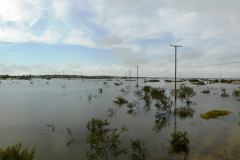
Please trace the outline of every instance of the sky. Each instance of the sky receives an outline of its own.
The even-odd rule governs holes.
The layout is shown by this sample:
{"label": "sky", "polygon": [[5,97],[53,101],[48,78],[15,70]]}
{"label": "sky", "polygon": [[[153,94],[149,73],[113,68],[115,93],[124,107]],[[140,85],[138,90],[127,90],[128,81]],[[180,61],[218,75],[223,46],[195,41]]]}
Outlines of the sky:
{"label": "sky", "polygon": [[120,1],[112,0],[0,0],[0,75],[7,74],[13,75],[34,74],[63,74],[92,75],[129,76],[129,69],[132,76],[136,76],[137,70],[136,66],[139,66],[139,76],[162,77],[174,77],[175,49],[170,44],[183,46],[177,48],[177,76],[182,78],[187,77],[213,78],[217,77],[226,78],[240,78],[240,0],[210,0],[212,1],[192,0],[122,0]]}

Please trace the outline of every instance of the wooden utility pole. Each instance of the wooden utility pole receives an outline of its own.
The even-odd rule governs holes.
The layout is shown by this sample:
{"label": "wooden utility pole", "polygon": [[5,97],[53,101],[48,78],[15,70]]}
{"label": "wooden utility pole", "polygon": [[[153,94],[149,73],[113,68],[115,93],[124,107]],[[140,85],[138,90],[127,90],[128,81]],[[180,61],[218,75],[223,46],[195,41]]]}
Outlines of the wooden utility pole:
{"label": "wooden utility pole", "polygon": [[141,66],[136,66],[137,68],[137,83],[136,87],[140,86],[138,84],[138,67],[139,67]]}
{"label": "wooden utility pole", "polygon": [[177,95],[176,84],[176,80],[177,66],[177,47],[182,47],[182,45],[171,45],[170,43],[170,47],[175,47],[175,102],[176,104]]}

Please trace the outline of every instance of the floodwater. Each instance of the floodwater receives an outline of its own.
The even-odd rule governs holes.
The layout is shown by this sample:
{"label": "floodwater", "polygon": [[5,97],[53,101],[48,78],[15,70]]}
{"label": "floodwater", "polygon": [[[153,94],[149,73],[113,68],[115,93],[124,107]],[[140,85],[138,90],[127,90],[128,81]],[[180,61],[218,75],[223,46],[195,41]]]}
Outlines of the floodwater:
{"label": "floodwater", "polygon": [[[31,148],[37,144],[36,160],[69,160],[88,159],[85,154],[90,151],[90,145],[86,142],[86,138],[89,133],[86,125],[92,118],[104,120],[109,120],[111,128],[120,128],[125,124],[129,131],[120,134],[121,148],[128,148],[128,153],[125,155],[120,155],[117,159],[130,159],[131,150],[130,145],[130,139],[137,139],[141,142],[144,142],[149,154],[148,159],[202,159],[206,160],[217,159],[227,159],[240,160],[240,102],[237,98],[232,96],[232,91],[240,86],[235,84],[210,84],[202,86],[193,85],[187,82],[187,85],[194,88],[196,96],[190,99],[197,104],[189,106],[193,111],[191,116],[185,117],[176,116],[173,112],[169,114],[164,124],[156,115],[157,110],[155,106],[155,99],[148,108],[145,104],[134,92],[139,88],[135,87],[137,81],[124,81],[89,80],[74,79],[72,80],[54,79],[50,80],[40,79],[34,79],[30,81],[26,80],[1,80],[0,91],[0,148],[11,146],[19,142],[23,142],[23,147]],[[169,155],[171,135],[174,131],[186,131],[189,142],[189,149],[184,157],[180,152]],[[230,115],[216,119],[205,120],[200,117],[201,114],[214,109],[221,109],[233,111]],[[122,105],[115,104],[113,101],[119,94],[130,102],[134,100],[139,103],[139,107],[133,112],[129,113],[126,104]],[[145,85],[167,88],[167,92],[174,87],[174,83],[165,83],[164,81],[153,83],[144,83],[140,80],[140,88]],[[231,97],[220,97],[222,86]],[[176,108],[186,107],[185,103],[177,99]],[[211,90],[210,94],[204,94],[200,92],[205,89],[207,85]],[[108,108],[113,108],[116,114],[109,116]],[[113,85],[122,81],[123,84],[118,86]],[[102,93],[99,92],[99,88],[102,88]],[[172,112],[175,106],[173,103]],[[125,92],[120,90],[124,88]],[[102,83],[106,81],[107,84]]]}

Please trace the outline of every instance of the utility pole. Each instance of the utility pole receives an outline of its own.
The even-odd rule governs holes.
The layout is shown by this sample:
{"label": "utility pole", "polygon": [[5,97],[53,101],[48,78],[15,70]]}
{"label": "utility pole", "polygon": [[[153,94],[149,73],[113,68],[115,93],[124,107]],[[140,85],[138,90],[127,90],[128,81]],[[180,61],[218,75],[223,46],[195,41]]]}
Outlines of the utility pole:
{"label": "utility pole", "polygon": [[177,66],[177,47],[182,47],[182,45],[171,45],[170,43],[170,47],[175,47],[175,104],[176,102],[177,95],[176,84],[176,80]]}
{"label": "utility pole", "polygon": [[136,66],[137,68],[137,83],[136,87],[140,86],[138,84],[138,67],[139,67],[141,66]]}

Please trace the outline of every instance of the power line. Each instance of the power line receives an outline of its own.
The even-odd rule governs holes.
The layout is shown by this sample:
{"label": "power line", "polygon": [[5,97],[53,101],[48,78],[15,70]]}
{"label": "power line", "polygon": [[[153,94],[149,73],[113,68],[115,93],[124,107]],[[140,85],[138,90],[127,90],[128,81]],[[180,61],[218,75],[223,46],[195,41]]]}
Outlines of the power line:
{"label": "power line", "polygon": [[234,10],[229,12],[229,13],[226,14],[222,16],[219,16],[219,18],[217,18],[209,23],[203,25],[197,29],[193,32],[189,34],[186,36],[185,35],[186,38],[184,39],[190,39],[188,37],[195,34],[196,32],[199,33],[197,31],[201,30],[205,27],[209,26],[215,22],[220,20],[229,15],[230,15],[235,12],[239,10],[240,10],[240,8],[238,8]]}
{"label": "power line", "polygon": [[178,68],[195,68],[202,67],[213,66],[224,65],[235,64],[240,63],[240,62],[230,62],[228,63],[217,64],[211,65],[207,65],[195,66],[181,67]]}
{"label": "power line", "polygon": [[[182,40],[181,43],[184,43],[184,41],[186,42],[190,42],[190,44],[194,42],[196,40],[204,36],[207,36],[211,34],[212,33],[217,32],[215,31],[225,30],[224,32],[218,33],[212,36],[212,37],[218,35],[224,33],[228,31],[233,31],[231,30],[239,29],[239,26],[235,26],[235,28],[233,28],[230,30],[227,29],[229,28],[219,28],[222,27],[222,26],[227,24],[230,22],[225,22],[224,24],[216,26],[215,28],[212,28],[206,31],[207,32],[200,33],[196,36],[194,37],[190,37],[192,38]],[[234,23],[230,25],[233,25],[238,24],[240,21],[240,19],[237,19],[239,20]],[[208,39],[211,38],[211,36],[209,36]],[[185,43],[186,46],[188,43]]]}

